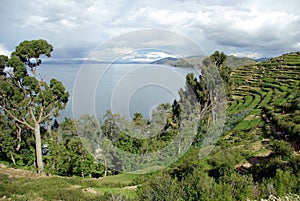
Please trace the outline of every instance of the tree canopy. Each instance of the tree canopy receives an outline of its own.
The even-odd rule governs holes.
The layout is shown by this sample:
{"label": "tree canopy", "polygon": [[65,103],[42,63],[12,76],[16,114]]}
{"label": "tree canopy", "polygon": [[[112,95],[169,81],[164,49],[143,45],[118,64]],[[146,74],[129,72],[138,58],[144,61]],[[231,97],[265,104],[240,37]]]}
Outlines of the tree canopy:
{"label": "tree canopy", "polygon": [[12,53],[12,56],[16,56],[25,64],[30,68],[34,75],[35,77],[36,75],[36,68],[43,62],[40,58],[41,55],[44,55],[48,57],[51,57],[51,53],[53,50],[53,46],[46,41],[47,40],[40,39],[38,40],[32,40],[30,41],[26,40],[20,43],[16,48],[15,52]]}

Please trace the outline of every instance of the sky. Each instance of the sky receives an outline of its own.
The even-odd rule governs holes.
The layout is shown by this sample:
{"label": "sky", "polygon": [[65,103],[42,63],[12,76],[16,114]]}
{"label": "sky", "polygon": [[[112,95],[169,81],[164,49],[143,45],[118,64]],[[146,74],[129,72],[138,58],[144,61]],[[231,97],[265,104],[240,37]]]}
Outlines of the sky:
{"label": "sky", "polygon": [[[212,53],[216,50],[223,51],[227,54],[256,58],[263,57],[270,57],[293,51],[300,51],[300,0],[223,0],[137,0],[34,0],[30,1],[20,0],[1,0],[0,9],[0,20],[1,24],[0,39],[0,54],[9,55],[22,40],[45,39],[54,46],[53,59],[83,59],[89,57],[95,48],[123,34],[132,33],[140,33],[139,30],[156,29],[161,29],[181,35],[194,42],[208,54]],[[128,49],[124,48],[124,54],[128,53]]]}

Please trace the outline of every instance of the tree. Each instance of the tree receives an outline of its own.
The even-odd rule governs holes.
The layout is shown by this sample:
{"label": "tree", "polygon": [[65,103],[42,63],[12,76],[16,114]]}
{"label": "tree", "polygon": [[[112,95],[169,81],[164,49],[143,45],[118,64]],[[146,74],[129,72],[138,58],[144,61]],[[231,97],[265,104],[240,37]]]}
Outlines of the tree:
{"label": "tree", "polygon": [[143,119],[143,115],[140,113],[134,113],[134,116],[132,121],[133,125],[141,127],[142,126],[145,124],[145,120]]}
{"label": "tree", "polygon": [[5,75],[5,74],[4,70],[6,66],[8,61],[8,57],[4,55],[0,55],[0,77],[1,75]]}
{"label": "tree", "polygon": [[[44,54],[49,57],[52,50],[52,45],[48,44],[47,41],[41,40],[34,40],[32,41],[25,41],[16,47],[16,51],[12,53],[11,57],[8,62],[8,66],[13,68],[13,73],[10,78],[11,79],[0,80],[0,104],[1,114],[9,117],[16,124],[23,125],[33,132],[35,139],[36,163],[39,175],[43,173],[43,167],[41,143],[41,135],[40,128],[43,123],[50,119],[51,116],[57,116],[59,110],[64,109],[68,100],[69,94],[61,82],[55,79],[51,79],[49,86],[45,81],[36,79],[36,67],[41,64],[39,57]],[[27,70],[25,64],[32,70],[34,77],[28,75]],[[35,58],[35,63],[32,63],[32,58]]]}
{"label": "tree", "polygon": [[16,48],[16,50],[12,55],[17,57],[30,68],[34,76],[35,78],[36,76],[36,68],[42,63],[41,59],[39,59],[41,55],[46,55],[44,56],[50,57],[54,47],[45,40],[41,39],[38,40],[26,41],[28,40],[26,40],[20,43]]}
{"label": "tree", "polygon": [[220,68],[224,63],[225,65],[226,60],[226,56],[227,57],[224,52],[215,51],[214,54],[213,53],[210,57],[216,65],[216,66]]}
{"label": "tree", "polygon": [[117,119],[119,118],[119,115],[114,114],[109,110],[107,110],[103,117],[103,122],[101,126],[102,131],[105,136],[114,142],[115,141],[118,139],[118,135],[120,132],[120,130],[117,123]]}
{"label": "tree", "polygon": [[232,92],[231,91],[230,89],[231,83],[230,75],[231,71],[230,66],[229,68],[226,64],[226,59],[227,57],[224,52],[215,51],[210,57],[210,58],[217,67],[220,75],[225,85],[226,93],[228,97],[230,97]]}

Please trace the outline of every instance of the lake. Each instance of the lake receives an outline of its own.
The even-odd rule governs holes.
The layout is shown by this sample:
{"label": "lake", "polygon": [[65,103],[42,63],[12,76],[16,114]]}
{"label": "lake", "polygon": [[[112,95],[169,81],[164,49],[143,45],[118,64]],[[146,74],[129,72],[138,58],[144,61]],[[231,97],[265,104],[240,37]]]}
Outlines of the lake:
{"label": "lake", "polygon": [[65,110],[61,111],[60,120],[66,117],[77,118],[85,114],[95,115],[100,119],[108,108],[114,113],[118,113],[130,120],[135,112],[141,112],[145,118],[150,118],[152,110],[161,103],[172,103],[174,99],[179,99],[178,90],[184,87],[186,74],[191,72],[197,75],[200,75],[194,68],[181,68],[164,65],[144,64],[81,64],[65,64],[61,65],[55,64],[43,64],[38,69],[39,76],[47,82],[52,78],[56,78],[62,82],[70,93],[70,99]]}

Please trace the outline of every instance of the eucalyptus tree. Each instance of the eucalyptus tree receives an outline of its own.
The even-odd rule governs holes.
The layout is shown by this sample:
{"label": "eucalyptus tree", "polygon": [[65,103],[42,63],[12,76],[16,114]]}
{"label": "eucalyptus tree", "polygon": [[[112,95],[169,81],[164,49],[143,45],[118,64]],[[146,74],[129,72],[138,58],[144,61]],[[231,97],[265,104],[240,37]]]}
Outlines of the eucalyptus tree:
{"label": "eucalyptus tree", "polygon": [[13,56],[17,56],[21,61],[29,67],[35,78],[36,76],[36,70],[39,65],[43,62],[40,58],[41,55],[46,55],[44,56],[50,57],[54,47],[45,40],[41,39],[39,40],[34,40],[28,41],[26,40],[22,42],[16,47],[16,51],[12,53]]}
{"label": "eucalyptus tree", "polygon": [[5,74],[4,70],[6,66],[8,61],[8,57],[5,55],[0,55],[0,75],[5,75],[6,73]]}
{"label": "eucalyptus tree", "polygon": [[[51,116],[57,116],[59,111],[60,110],[64,109],[68,100],[69,94],[63,84],[59,81],[55,79],[51,79],[49,84],[42,80],[37,79],[36,73],[37,75],[36,69],[41,63],[40,56],[44,55],[50,58],[53,47],[46,40],[39,39],[41,40],[23,41],[17,46],[15,52],[11,53],[11,57],[7,62],[7,66],[13,69],[12,74],[10,74],[10,78],[0,80],[0,105],[1,115],[4,115],[16,124],[23,126],[32,131],[34,135],[35,139],[36,167],[37,166],[39,175],[43,173],[43,166],[41,140],[41,125],[50,119]],[[33,77],[28,74],[26,66],[33,72]]]}
{"label": "eucalyptus tree", "polygon": [[216,66],[220,68],[222,65],[226,63],[226,59],[227,57],[224,52],[215,51],[210,57],[216,65]]}

